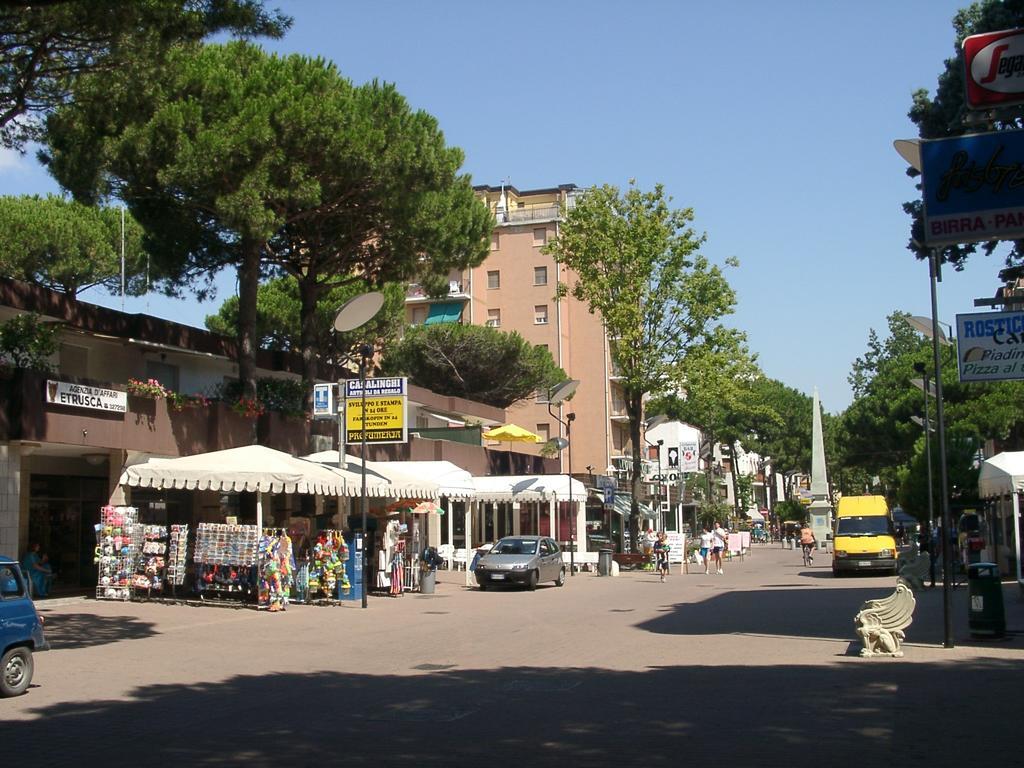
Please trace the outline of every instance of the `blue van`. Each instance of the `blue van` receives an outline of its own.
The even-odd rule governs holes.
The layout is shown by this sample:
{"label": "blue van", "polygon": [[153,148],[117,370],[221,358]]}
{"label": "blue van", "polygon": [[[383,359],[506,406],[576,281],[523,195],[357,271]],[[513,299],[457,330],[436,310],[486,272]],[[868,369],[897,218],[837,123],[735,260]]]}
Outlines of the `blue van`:
{"label": "blue van", "polygon": [[36,611],[28,591],[25,577],[16,561],[0,555],[0,697],[16,696],[25,692],[31,683],[34,667],[33,653],[50,649],[43,634],[43,621]]}

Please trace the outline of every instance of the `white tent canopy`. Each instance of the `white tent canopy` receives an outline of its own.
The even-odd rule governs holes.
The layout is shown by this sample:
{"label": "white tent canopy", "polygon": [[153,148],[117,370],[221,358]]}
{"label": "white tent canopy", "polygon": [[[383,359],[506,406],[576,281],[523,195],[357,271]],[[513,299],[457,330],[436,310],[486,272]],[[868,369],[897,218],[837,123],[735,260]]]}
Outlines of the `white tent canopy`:
{"label": "white tent canopy", "polygon": [[[377,462],[368,460],[366,464],[367,486],[367,495],[375,497],[407,498],[437,498],[440,486],[438,480],[427,473],[404,469],[405,465],[418,463],[416,462]],[[311,462],[315,462],[336,472],[341,472],[345,474],[351,486],[350,495],[359,496],[361,486],[361,462],[359,458],[346,454],[344,470],[338,470],[338,450],[327,450],[308,455],[302,458]]]}
{"label": "white tent canopy", "polygon": [[469,472],[449,461],[401,461],[388,463],[387,468],[393,468],[404,475],[439,484],[438,495],[456,499],[469,499],[475,495],[475,487],[472,476]]}
{"label": "white tent canopy", "polygon": [[981,467],[979,475],[979,495],[983,498],[990,498],[1008,495],[1016,491],[1024,491],[1024,451],[1019,452],[1004,452],[984,461]]}
{"label": "white tent canopy", "polygon": [[1014,534],[1014,548],[1018,583],[1024,585],[1021,560],[1020,503],[1019,493],[1024,491],[1024,452],[1003,452],[983,462],[979,474],[979,495],[983,498],[1010,496],[1012,504],[1012,518]]}
{"label": "white tent canopy", "polygon": [[563,475],[528,475],[526,476],[488,476],[472,478],[475,489],[475,497],[477,501],[496,502],[517,500],[522,501],[540,501],[553,499],[568,500],[571,492],[574,500],[585,500],[587,492],[585,485],[581,482]]}
{"label": "white tent canopy", "polygon": [[132,487],[163,489],[208,490],[222,492],[294,493],[322,495],[343,495],[347,492],[345,476],[318,464],[294,457],[286,453],[258,445],[242,447],[175,458],[152,458],[145,462],[125,468],[120,478],[120,484]]}

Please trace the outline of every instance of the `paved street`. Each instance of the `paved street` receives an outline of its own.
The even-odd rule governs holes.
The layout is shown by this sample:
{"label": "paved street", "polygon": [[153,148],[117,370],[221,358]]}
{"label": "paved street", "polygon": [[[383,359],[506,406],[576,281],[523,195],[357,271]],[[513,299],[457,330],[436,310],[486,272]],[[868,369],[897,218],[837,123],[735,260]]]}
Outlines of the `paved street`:
{"label": "paved street", "polygon": [[[674,575],[662,585],[653,574],[626,574],[614,580],[581,573],[560,589],[469,591],[460,585],[461,574],[442,573],[437,595],[371,599],[369,609],[294,606],[281,615],[207,607],[81,602],[45,609],[53,652],[38,655],[35,685],[24,698],[0,702],[0,731],[5,754],[48,767],[89,762],[105,765],[244,763],[251,766],[332,764],[365,765],[674,765],[703,760],[715,765],[858,766],[881,759],[891,765],[1020,764],[1016,732],[1024,653],[1024,633],[1002,642],[969,643],[964,588],[956,590],[957,649],[941,649],[941,589],[922,593],[903,659],[862,660],[854,654],[852,618],[862,601],[891,591],[892,578],[832,579],[827,555],[806,570],[798,552],[771,546],[727,564],[725,576]],[[1024,631],[1024,604],[1007,586],[1008,627]]]}

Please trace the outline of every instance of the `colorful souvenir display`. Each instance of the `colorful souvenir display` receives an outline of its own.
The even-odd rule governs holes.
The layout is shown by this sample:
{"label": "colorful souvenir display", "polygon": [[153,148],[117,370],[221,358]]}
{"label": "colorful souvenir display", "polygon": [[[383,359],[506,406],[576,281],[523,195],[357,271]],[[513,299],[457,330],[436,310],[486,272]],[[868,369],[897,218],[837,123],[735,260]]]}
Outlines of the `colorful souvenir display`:
{"label": "colorful souvenir display", "polygon": [[340,531],[326,530],[319,533],[311,551],[307,584],[309,599],[334,599],[339,597],[339,586],[341,593],[348,593],[350,586],[345,570],[344,564],[349,556],[348,549]]}
{"label": "colorful souvenir display", "polygon": [[136,528],[141,534],[141,550],[137,559],[135,573],[130,582],[136,593],[143,590],[148,594],[155,590],[163,590],[167,550],[167,526],[151,525],[141,525]]}
{"label": "colorful souvenir display", "polygon": [[197,530],[194,560],[198,564],[252,566],[256,564],[257,554],[257,546],[259,539],[257,528],[251,525],[237,525],[206,523],[200,523]]}
{"label": "colorful souvenir display", "polygon": [[167,581],[174,586],[181,586],[184,582],[186,571],[186,565],[188,530],[189,526],[184,524],[171,525],[166,577]]}
{"label": "colorful souvenir display", "polygon": [[130,585],[139,547],[139,540],[143,530],[137,525],[138,511],[133,507],[122,507],[106,506],[101,509],[100,521],[95,527],[97,543],[94,560],[98,568],[97,599],[126,600],[130,598]]}
{"label": "colorful souvenir display", "polygon": [[273,612],[284,610],[287,606],[291,591],[295,565],[290,538],[285,531],[266,529],[259,543],[259,605]]}

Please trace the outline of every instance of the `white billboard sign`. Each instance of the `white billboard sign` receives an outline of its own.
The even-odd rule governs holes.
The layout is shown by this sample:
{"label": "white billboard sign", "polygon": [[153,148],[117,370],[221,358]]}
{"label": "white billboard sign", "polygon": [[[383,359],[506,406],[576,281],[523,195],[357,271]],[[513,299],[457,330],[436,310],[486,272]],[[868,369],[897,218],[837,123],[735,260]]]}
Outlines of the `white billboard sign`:
{"label": "white billboard sign", "polygon": [[957,352],[960,381],[992,381],[1024,379],[1024,311],[1000,311],[957,315]]}
{"label": "white billboard sign", "polygon": [[681,442],[679,446],[680,458],[680,471],[684,472],[695,472],[699,471],[699,444],[694,440],[689,442]]}
{"label": "white billboard sign", "polygon": [[127,409],[127,392],[63,381],[48,380],[46,384],[46,402],[52,404],[73,407],[92,409],[115,413],[125,413]]}

